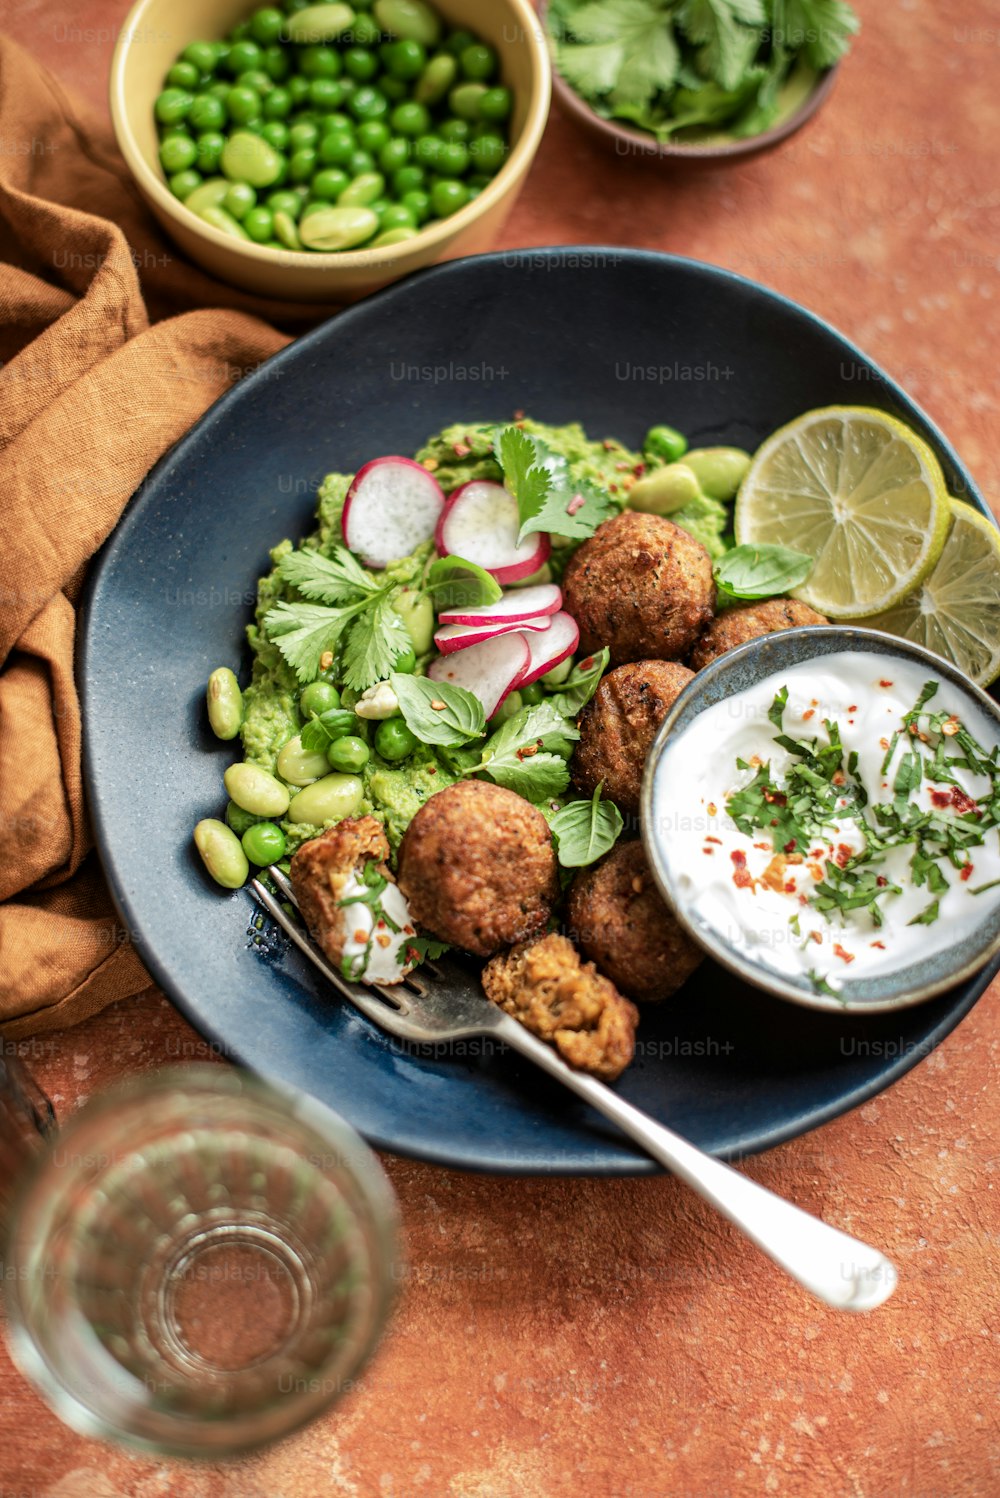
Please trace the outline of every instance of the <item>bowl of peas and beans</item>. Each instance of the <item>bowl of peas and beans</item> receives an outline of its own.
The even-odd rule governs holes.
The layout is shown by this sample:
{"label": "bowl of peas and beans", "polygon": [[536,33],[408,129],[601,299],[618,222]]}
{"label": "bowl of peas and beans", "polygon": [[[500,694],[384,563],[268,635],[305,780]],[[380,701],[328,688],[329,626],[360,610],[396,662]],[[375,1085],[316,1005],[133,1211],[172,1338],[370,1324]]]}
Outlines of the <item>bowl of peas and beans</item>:
{"label": "bowl of peas and beans", "polygon": [[510,210],[532,161],[547,117],[550,76],[546,48],[528,0],[289,0],[248,9],[246,0],[139,0],[122,28],[112,67],[112,113],[119,145],[148,204],[181,247],[211,272],[241,287],[270,296],[315,302],[354,298],[424,265],[487,248]]}

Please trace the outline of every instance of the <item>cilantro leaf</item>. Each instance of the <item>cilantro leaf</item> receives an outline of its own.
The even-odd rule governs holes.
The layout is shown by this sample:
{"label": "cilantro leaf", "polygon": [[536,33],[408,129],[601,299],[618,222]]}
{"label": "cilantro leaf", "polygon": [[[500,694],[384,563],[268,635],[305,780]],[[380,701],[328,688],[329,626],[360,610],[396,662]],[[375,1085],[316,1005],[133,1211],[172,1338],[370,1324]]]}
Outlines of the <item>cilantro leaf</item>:
{"label": "cilantro leaf", "polygon": [[699,48],[699,59],[706,73],[725,90],[736,89],[753,60],[760,45],[759,31],[747,29],[761,25],[767,20],[760,0],[684,0],[677,14],[677,23],[689,40]]}
{"label": "cilantro leaf", "polygon": [[462,687],[402,673],[393,673],[390,680],[399,702],[402,715],[408,727],[422,743],[456,747],[465,745],[485,734],[485,717],[482,704],[475,695]]}
{"label": "cilantro leaf", "polygon": [[303,685],[314,680],[319,674],[321,657],[336,647],[345,629],[369,603],[366,597],[357,602],[337,608],[317,604],[280,602],[264,616],[263,625],[267,638],[274,642]]}
{"label": "cilantro leaf", "polygon": [[343,680],[348,687],[361,691],[389,676],[397,660],[411,650],[411,640],[405,625],[394,609],[389,596],[383,593],[354,623],[347,636],[343,657]]}
{"label": "cilantro leaf", "polygon": [[421,935],[410,938],[397,951],[397,960],[401,965],[411,962],[418,964],[426,960],[434,961],[452,949],[449,943]]}
{"label": "cilantro leaf", "polygon": [[533,522],[542,509],[551,485],[550,473],[538,463],[535,444],[532,438],[517,427],[506,427],[499,435],[496,445],[496,454],[503,470],[505,486],[517,502],[520,521],[519,541],[529,531],[540,529]]}
{"label": "cilantro leaf", "polygon": [[598,92],[609,92],[611,104],[649,104],[658,90],[669,90],[675,82],[680,60],[677,45],[670,22],[675,0],[594,0],[572,14],[567,24],[576,41],[586,45],[584,58],[572,56],[579,49],[569,44],[560,49],[560,63],[568,68],[567,76],[583,73],[591,80],[599,78]]}
{"label": "cilantro leaf", "polygon": [[585,539],[594,533],[599,524],[617,509],[610,496],[588,481],[573,479],[566,460],[547,449],[542,441],[514,426],[501,430],[496,443],[496,454],[503,470],[505,486],[517,501],[520,521],[519,540],[532,531],[546,531],[574,539]]}
{"label": "cilantro leaf", "polygon": [[849,4],[842,0],[784,0],[785,18],[784,45],[794,51],[803,51],[809,64],[818,70],[829,68],[836,64],[849,50],[851,39],[860,29],[859,19]]}
{"label": "cilantro leaf", "polygon": [[549,818],[549,826],[556,839],[558,861],[565,868],[577,868],[587,866],[603,856],[615,843],[623,828],[623,818],[617,806],[612,802],[602,800],[603,781],[596,788],[591,801],[574,801],[567,804]]}
{"label": "cilantro leaf", "polygon": [[495,782],[517,792],[531,801],[560,795],[569,785],[569,771],[566,761],[579,734],[575,725],[559,713],[548,700],[539,704],[523,708],[497,730],[487,742],[480,764],[475,767]]}
{"label": "cilantro leaf", "polygon": [[584,659],[575,666],[559,691],[549,699],[556,711],[568,718],[575,718],[594,695],[610,660],[610,651],[607,646],[600,651]]}
{"label": "cilantro leaf", "polygon": [[330,557],[313,550],[295,550],[283,557],[277,568],[278,574],[283,581],[293,586],[306,598],[329,604],[341,604],[357,601],[358,595],[378,593],[382,587],[360,565],[350,551],[341,546],[335,546]]}

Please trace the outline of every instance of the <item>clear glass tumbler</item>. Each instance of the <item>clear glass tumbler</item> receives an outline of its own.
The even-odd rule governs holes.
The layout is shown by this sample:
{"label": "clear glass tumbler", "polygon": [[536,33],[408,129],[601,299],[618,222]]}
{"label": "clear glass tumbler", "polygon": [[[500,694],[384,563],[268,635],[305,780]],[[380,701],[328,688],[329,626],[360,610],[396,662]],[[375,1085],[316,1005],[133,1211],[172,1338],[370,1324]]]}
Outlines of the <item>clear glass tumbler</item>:
{"label": "clear glass tumbler", "polygon": [[345,1122],[320,1103],[233,1068],[207,1065],[165,1069],[89,1102],[32,1164],[20,1189],[9,1231],[6,1292],[11,1350],[18,1365],[65,1422],[83,1433],[163,1453],[214,1459],[267,1443],[311,1420],[348,1388],[380,1338],[398,1281],[396,1200],[376,1158]]}

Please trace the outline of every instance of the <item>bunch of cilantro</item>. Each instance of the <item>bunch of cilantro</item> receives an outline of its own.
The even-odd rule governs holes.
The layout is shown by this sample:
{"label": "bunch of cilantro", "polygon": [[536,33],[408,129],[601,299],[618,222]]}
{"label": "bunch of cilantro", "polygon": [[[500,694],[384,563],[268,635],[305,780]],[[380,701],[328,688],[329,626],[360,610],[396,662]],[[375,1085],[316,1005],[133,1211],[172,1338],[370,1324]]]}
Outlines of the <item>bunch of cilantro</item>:
{"label": "bunch of cilantro", "polygon": [[845,54],[859,28],[858,18],[846,0],[551,0],[548,17],[558,71],[598,114],[632,123],[663,142],[678,134],[721,131],[738,138],[759,134],[777,121],[781,90],[794,70],[807,76],[834,66]]}

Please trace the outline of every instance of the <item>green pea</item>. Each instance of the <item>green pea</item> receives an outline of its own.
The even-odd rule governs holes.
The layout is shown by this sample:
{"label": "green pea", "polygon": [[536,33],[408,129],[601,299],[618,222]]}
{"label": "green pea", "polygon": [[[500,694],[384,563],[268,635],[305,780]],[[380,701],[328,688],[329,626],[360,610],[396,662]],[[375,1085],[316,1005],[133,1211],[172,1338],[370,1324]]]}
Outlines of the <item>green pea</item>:
{"label": "green pea", "polygon": [[225,138],[220,132],[212,131],[198,135],[196,166],[199,172],[205,176],[211,176],[217,172],[225,144]]}
{"label": "green pea", "polygon": [[309,102],[316,110],[327,111],[335,108],[344,100],[343,84],[339,80],[324,78],[313,79],[310,85]]}
{"label": "green pea", "polygon": [[381,91],[368,83],[357,88],[349,101],[349,107],[353,115],[359,120],[382,119],[389,113],[389,101]]}
{"label": "green pea", "polygon": [[684,435],[669,425],[662,424],[653,427],[648,431],[642,445],[642,450],[647,456],[661,460],[667,463],[673,463],[683,457],[688,447],[688,442]]}
{"label": "green pea", "polygon": [[295,222],[291,215],[278,210],[273,216],[273,228],[275,236],[284,248],[295,251],[302,251],[303,244]]}
{"label": "green pea", "polygon": [[282,816],[289,806],[289,794],[287,788],[272,774],[260,766],[247,762],[237,762],[226,769],[224,776],[226,789],[231,799],[244,810],[263,817]]}
{"label": "green pea", "polygon": [[334,202],[349,185],[350,180],[346,173],[338,168],[328,167],[316,173],[312,180],[310,187],[311,193],[314,198],[326,202]]}
{"label": "green pea", "polygon": [[470,163],[470,157],[469,148],[460,141],[444,141],[439,156],[438,167],[443,176],[454,178],[460,177],[468,170]]}
{"label": "green pea", "polygon": [[415,237],[418,231],[415,227],[399,225],[380,232],[371,242],[371,248],[387,247],[404,242]]}
{"label": "green pea", "polygon": [[[381,29],[373,17],[365,14],[358,14],[351,28],[351,33],[358,45],[366,47],[375,47],[380,41],[382,36]],[[365,0],[364,9],[368,9],[370,0]],[[356,9],[363,9],[359,4]]]}
{"label": "green pea", "polygon": [[305,147],[297,150],[290,156],[288,166],[290,180],[295,183],[305,183],[312,177],[316,170],[318,162],[317,151],[312,147]]}
{"label": "green pea", "polygon": [[337,202],[343,207],[369,206],[383,194],[385,186],[385,180],[379,172],[359,174],[340,194]]}
{"label": "green pea", "polygon": [[280,827],[273,823],[264,821],[247,830],[242,837],[242,848],[249,862],[260,867],[267,867],[277,862],[284,857],[287,846],[287,840]]}
{"label": "green pea", "polygon": [[275,43],[265,48],[262,57],[262,68],[276,84],[283,83],[288,77],[291,70],[291,63],[285,51],[279,44]]}
{"label": "green pea", "polygon": [[260,96],[255,90],[234,85],[229,90],[226,97],[226,108],[232,121],[238,124],[245,124],[258,118],[262,112],[262,101]]}
{"label": "green pea", "polygon": [[400,199],[407,193],[422,187],[426,179],[426,170],[415,162],[400,168],[392,174],[392,189]]}
{"label": "green pea", "polygon": [[356,16],[350,5],[339,3],[310,5],[289,16],[285,23],[285,32],[290,39],[301,46],[335,40],[350,28]]}
{"label": "green pea", "polygon": [[453,86],[458,74],[458,65],[455,58],[447,54],[439,54],[431,58],[414,88],[413,94],[415,101],[426,106],[433,106],[445,97]]}
{"label": "green pea", "polygon": [[479,104],[480,117],[485,121],[496,122],[501,122],[507,119],[510,114],[512,106],[512,95],[508,88],[501,86],[496,86],[488,89],[481,97]]}
{"label": "green pea", "polygon": [[258,67],[261,60],[262,54],[260,46],[248,37],[231,43],[226,62],[227,70],[234,76]]}
{"label": "green pea", "polygon": [[249,874],[249,863],[240,842],[233,831],[219,820],[210,818],[201,820],[194,829],[194,841],[206,869],[215,882],[227,889],[236,889],[242,886]]}
{"label": "green pea", "polygon": [[301,227],[302,242],[310,249],[329,252],[352,248],[371,238],[378,228],[377,215],[367,206],[338,204],[332,207],[319,209],[311,214]]}
{"label": "green pea", "polygon": [[186,119],[194,101],[194,97],[189,90],[177,88],[165,88],[155,100],[154,111],[157,120],[162,124],[167,125],[180,123]]}
{"label": "green pea", "polygon": [[401,203],[409,209],[418,225],[425,223],[430,216],[431,208],[430,195],[420,188],[406,191],[400,199]]}
{"label": "green pea", "polygon": [[272,237],[273,231],[273,214],[269,208],[262,206],[255,206],[246,214],[242,221],[243,227],[250,239],[257,243],[264,243]]}
{"label": "green pea", "polygon": [[371,173],[377,170],[377,166],[374,156],[369,152],[356,148],[352,153],[346,165],[346,169],[350,175],[355,177],[361,175]]}
{"label": "green pea", "polygon": [[478,39],[466,30],[455,30],[450,32],[444,44],[446,51],[457,58],[466,48],[475,44]]}
{"label": "green pea", "polygon": [[380,151],[390,139],[390,131],[388,125],[382,120],[365,120],[358,125],[356,137],[359,146],[363,149],[374,154]]}
{"label": "green pea", "polygon": [[373,7],[375,18],[382,29],[399,38],[416,41],[427,47],[436,46],[441,34],[441,22],[436,12],[422,0],[375,0]]}
{"label": "green pea", "polygon": [[303,201],[297,192],[290,190],[278,190],[269,194],[266,203],[272,214],[285,213],[295,221],[301,213]]}
{"label": "green pea", "polygon": [[534,682],[520,688],[519,690],[523,705],[528,706],[536,705],[543,700],[544,693],[543,689],[539,682]]}
{"label": "green pea", "polygon": [[414,143],[414,159],[417,164],[433,172],[437,169],[443,143],[437,135],[431,134],[425,134],[418,137]]}
{"label": "green pea", "polygon": [[189,136],[170,136],[161,142],[159,150],[159,159],[165,174],[170,175],[187,170],[193,166],[197,158],[197,146]]}
{"label": "green pea", "polygon": [[292,97],[289,89],[280,86],[272,89],[263,100],[263,114],[266,121],[283,121],[287,119],[293,107]]}
{"label": "green pea", "polygon": [[442,178],[433,184],[430,195],[432,211],[438,217],[444,218],[464,207],[468,200],[468,191],[464,184],[457,180]]}
{"label": "green pea", "polygon": [[426,135],[431,129],[431,119],[429,111],[426,106],[415,101],[408,101],[396,105],[390,116],[391,129],[398,135],[413,138]]}
{"label": "green pea", "polygon": [[225,178],[215,177],[202,182],[186,200],[186,206],[194,212],[200,214],[204,208],[221,206],[231,185]]}
{"label": "green pea", "polygon": [[227,46],[231,54],[233,44],[240,41],[245,41],[250,39],[250,19],[246,18],[233,27],[230,36],[230,42]]}
{"label": "green pea", "polygon": [[342,55],[344,69],[349,76],[360,82],[369,82],[379,73],[379,62],[376,54],[367,48],[355,46],[346,49]]}
{"label": "green pea", "polygon": [[200,70],[190,62],[182,59],[171,66],[167,73],[165,82],[169,86],[188,91],[193,91],[199,86],[201,75]]}
{"label": "green pea", "polygon": [[406,82],[384,73],[378,80],[379,86],[387,99],[396,104],[407,98],[409,90]]}
{"label": "green pea", "polygon": [[516,690],[509,693],[489,720],[490,726],[497,727],[516,715],[523,705],[523,699],[520,692]]}
{"label": "green pea", "polygon": [[261,108],[263,109],[265,97],[274,89],[274,83],[266,72],[258,68],[248,70],[240,74],[235,81],[235,87],[248,89],[261,96]]}
{"label": "green pea", "polygon": [[471,162],[477,171],[492,176],[503,165],[507,152],[506,143],[500,135],[490,133],[482,135],[471,142],[469,147]]}
{"label": "green pea", "polygon": [[331,773],[298,792],[288,808],[288,818],[294,823],[304,823],[320,826],[352,816],[359,810],[364,799],[364,787],[360,778],[353,774]]}
{"label": "green pea", "polygon": [[683,462],[695,473],[704,494],[717,500],[728,501],[734,499],[751,463],[751,455],[745,451],[734,447],[716,447],[687,451]]}
{"label": "green pea", "polygon": [[255,11],[250,19],[250,34],[253,40],[263,47],[278,41],[285,23],[285,17],[281,11],[272,7],[264,7]]}
{"label": "green pea", "polygon": [[449,142],[458,141],[466,144],[470,137],[472,128],[469,122],[458,118],[448,118],[439,124],[437,132],[442,140]]}
{"label": "green pea", "polygon": [[293,74],[288,81],[287,86],[294,105],[300,105],[308,98],[309,80],[301,74]]}
{"label": "green pea", "polygon": [[278,152],[283,152],[287,150],[289,133],[287,125],[282,120],[273,120],[264,124],[260,131],[261,137]]}
{"label": "green pea", "polygon": [[208,96],[218,99],[225,103],[231,84],[224,80],[218,80],[203,92]]}
{"label": "green pea", "polygon": [[317,149],[318,159],[325,165],[341,168],[347,165],[355,149],[354,135],[347,130],[336,129],[323,136]]}
{"label": "green pea", "polygon": [[293,123],[289,131],[289,146],[294,151],[304,149],[315,148],[319,140],[320,132],[318,125],[312,120],[299,118]]}
{"label": "green pea", "polygon": [[257,195],[255,190],[247,184],[238,182],[231,185],[221,206],[237,220],[241,222],[256,204]]}
{"label": "green pea", "polygon": [[414,80],[422,74],[426,66],[427,56],[425,47],[418,40],[401,38],[387,44],[382,50],[382,59],[389,74],[393,77],[406,81]]}
{"label": "green pea", "polygon": [[380,233],[397,228],[417,228],[415,217],[410,209],[405,204],[396,202],[388,204],[379,214]]}
{"label": "green pea", "polygon": [[203,181],[201,174],[195,170],[187,169],[174,174],[169,179],[169,186],[174,195],[184,202]]}
{"label": "green pea", "polygon": [[400,761],[412,754],[419,741],[400,716],[382,721],[375,732],[375,751],[384,759],[390,762]]}
{"label": "green pea", "polygon": [[480,118],[480,103],[487,90],[484,84],[477,82],[466,82],[452,88],[448,96],[449,107],[455,116],[474,122]]}
{"label": "green pea", "polygon": [[327,711],[340,708],[340,694],[335,686],[329,682],[318,680],[306,686],[300,695],[299,704],[301,713],[307,718],[314,713],[318,715]]}
{"label": "green pea", "polygon": [[415,650],[411,646],[405,652],[397,657],[393,664],[393,671],[403,674],[411,674],[415,671],[417,659]]}
{"label": "green pea", "polygon": [[332,770],[348,773],[356,773],[363,769],[370,759],[370,751],[366,742],[358,736],[348,735],[334,741],[329,747],[326,757]]}
{"label": "green pea", "polygon": [[227,106],[219,99],[207,93],[194,99],[188,115],[188,123],[193,130],[199,133],[207,131],[220,131],[227,121]]}
{"label": "green pea", "polygon": [[237,837],[242,838],[243,833],[251,826],[255,825],[263,819],[243,810],[234,801],[228,800],[224,819],[228,826],[236,833]]}
{"label": "green pea", "polygon": [[242,181],[258,189],[270,186],[278,180],[282,172],[283,158],[262,138],[246,131],[236,131],[227,141],[222,154],[221,165],[224,175],[232,181]]}
{"label": "green pea", "polygon": [[554,688],[563,684],[572,672],[573,668],[573,662],[572,657],[567,657],[539,679],[545,688]]}
{"label": "green pea", "polygon": [[409,141],[401,137],[392,137],[385,142],[378,153],[378,166],[383,173],[391,177],[399,170],[405,168],[409,161],[411,147]]}
{"label": "green pea", "polygon": [[208,680],[206,695],[208,718],[213,732],[220,740],[231,740],[238,735],[243,719],[243,699],[237,678],[230,668],[220,667],[213,671]]}
{"label": "green pea", "polygon": [[276,764],[277,773],[286,783],[301,787],[311,783],[325,774],[328,769],[325,753],[303,749],[301,736],[296,735],[284,744],[278,754]]}
{"label": "green pea", "polygon": [[627,504],[629,509],[644,513],[666,516],[701,496],[703,492],[696,474],[687,463],[676,462],[655,468],[637,480],[628,493]]}
{"label": "green pea", "polygon": [[182,59],[190,63],[202,74],[209,75],[213,73],[216,67],[218,58],[218,45],[210,42],[200,42],[196,41],[185,47],[181,55]]}

